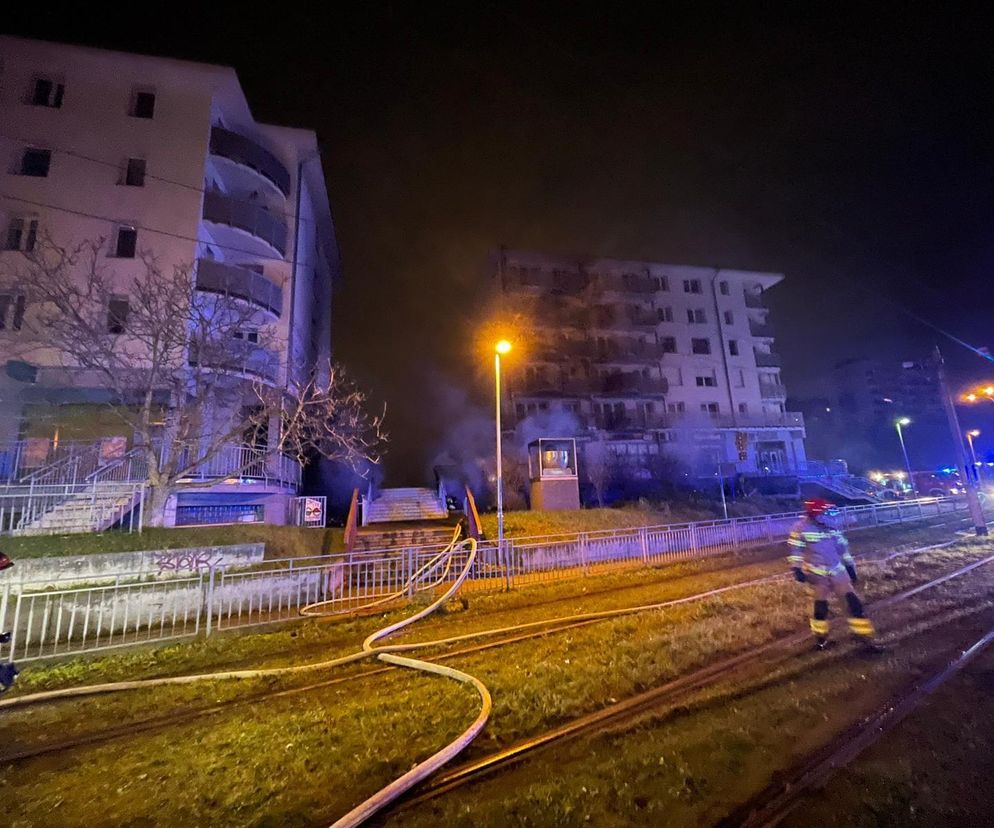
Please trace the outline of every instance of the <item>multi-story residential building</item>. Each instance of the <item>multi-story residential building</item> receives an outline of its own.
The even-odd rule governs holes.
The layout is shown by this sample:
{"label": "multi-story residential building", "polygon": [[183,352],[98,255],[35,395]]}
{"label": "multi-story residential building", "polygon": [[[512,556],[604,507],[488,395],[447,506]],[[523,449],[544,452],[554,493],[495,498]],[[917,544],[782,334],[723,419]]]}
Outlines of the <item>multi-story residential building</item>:
{"label": "multi-story residential building", "polygon": [[714,474],[719,464],[734,464],[738,473],[789,473],[805,465],[803,417],[785,409],[786,395],[763,294],[783,279],[781,274],[609,259],[579,259],[503,249],[496,258],[496,272],[507,318],[517,317],[525,340],[508,364],[507,422],[512,425],[543,413],[564,412],[570,418],[552,418],[556,429],[573,428],[576,436],[605,441],[614,454],[647,472],[652,456],[664,453],[678,456],[700,474]]}
{"label": "multi-story residential building", "polygon": [[[254,315],[239,347],[260,343],[245,362],[246,373],[278,387],[291,385],[327,360],[330,348],[331,285],[339,264],[334,232],[315,132],[256,122],[233,68],[0,36],[0,145],[5,163],[0,190],[0,263],[14,264],[19,252],[35,246],[43,232],[64,246],[88,239],[105,239],[102,264],[124,279],[144,251],[154,255],[162,272],[187,267],[198,291],[237,297]],[[39,357],[32,366],[7,364],[3,344],[17,342],[25,310],[23,296],[0,295],[0,441],[33,440],[29,449],[38,463],[46,454],[37,441],[47,439],[53,444],[104,435],[100,411],[76,388],[65,388],[57,360]],[[174,518],[179,523],[264,519],[278,522],[300,481],[300,466],[282,456],[224,484],[179,495]],[[229,462],[234,467],[244,466],[243,446],[234,444]],[[210,476],[225,477],[225,454],[215,459]],[[128,310],[108,308],[111,320]],[[265,346],[255,328],[266,330]]]}

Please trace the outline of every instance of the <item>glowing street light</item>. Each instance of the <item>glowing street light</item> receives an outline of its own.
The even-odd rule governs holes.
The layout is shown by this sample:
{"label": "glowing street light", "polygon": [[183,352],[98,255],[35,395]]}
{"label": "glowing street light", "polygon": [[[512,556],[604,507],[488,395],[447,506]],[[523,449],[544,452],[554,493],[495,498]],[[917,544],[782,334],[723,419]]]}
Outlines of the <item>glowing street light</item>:
{"label": "glowing street light", "polygon": [[498,537],[498,554],[502,560],[504,534],[503,511],[502,441],[501,414],[501,356],[509,353],[512,349],[511,343],[505,339],[501,339],[495,345],[495,394],[496,426],[496,479],[497,501]]}
{"label": "glowing street light", "polygon": [[903,434],[902,428],[911,424],[910,418],[906,417],[901,417],[895,421],[895,425],[904,457],[909,479],[913,494],[917,497],[918,494]]}

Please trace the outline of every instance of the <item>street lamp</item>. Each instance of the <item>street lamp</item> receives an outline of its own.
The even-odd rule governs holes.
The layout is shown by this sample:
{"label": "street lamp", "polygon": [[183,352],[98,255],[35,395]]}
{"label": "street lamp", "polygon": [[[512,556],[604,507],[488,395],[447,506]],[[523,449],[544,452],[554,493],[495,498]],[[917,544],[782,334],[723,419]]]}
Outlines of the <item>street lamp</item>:
{"label": "street lamp", "polygon": [[498,538],[498,557],[503,555],[504,527],[503,522],[503,490],[502,457],[501,399],[501,356],[509,353],[513,347],[507,339],[501,339],[495,345],[495,400],[496,422],[496,478],[497,500]]}
{"label": "street lamp", "polygon": [[976,457],[974,442],[974,438],[979,437],[981,433],[979,429],[973,429],[966,432],[966,436],[968,442],[975,475],[978,483],[980,482],[980,477],[981,467]]}
{"label": "street lamp", "polygon": [[911,486],[913,494],[917,497],[918,493],[903,434],[902,428],[911,424],[911,420],[906,417],[901,417],[895,421],[896,428],[909,477],[909,482]]}

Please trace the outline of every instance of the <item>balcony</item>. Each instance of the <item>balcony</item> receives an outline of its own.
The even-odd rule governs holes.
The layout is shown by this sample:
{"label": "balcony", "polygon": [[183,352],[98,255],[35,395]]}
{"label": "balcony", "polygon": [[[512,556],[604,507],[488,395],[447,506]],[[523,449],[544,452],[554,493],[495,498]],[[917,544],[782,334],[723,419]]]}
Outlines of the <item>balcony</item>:
{"label": "balcony", "polygon": [[782,366],[782,358],[778,353],[754,351],[755,359],[757,367],[778,368]]}
{"label": "balcony", "polygon": [[763,299],[762,293],[745,291],[745,304],[747,308],[756,309],[767,309]]}
{"label": "balcony", "polygon": [[289,172],[273,154],[253,141],[239,134],[220,127],[213,127],[210,136],[210,152],[235,163],[253,170],[273,184],[287,197],[290,193],[291,179]]}
{"label": "balcony", "polygon": [[207,191],[204,196],[203,218],[212,223],[229,226],[245,232],[262,241],[285,257],[287,246],[287,227],[281,216],[271,213],[260,205],[230,197],[218,191]]}
{"label": "balcony", "polygon": [[751,336],[763,338],[772,338],[775,336],[773,326],[768,323],[760,323],[750,319],[749,322],[749,328]]}
{"label": "balcony", "polygon": [[230,347],[222,348],[213,343],[207,356],[201,357],[196,347],[191,348],[188,363],[212,370],[232,374],[242,374],[257,377],[270,382],[277,382],[280,376],[281,360],[277,352],[264,347],[247,345],[234,341]]}
{"label": "balcony", "polygon": [[278,317],[282,314],[283,302],[283,290],[261,274],[249,269],[231,265],[208,259],[200,259],[197,266],[196,286],[198,290],[232,297],[243,300],[266,310]]}
{"label": "balcony", "polygon": [[637,373],[609,375],[600,380],[591,380],[595,387],[601,389],[594,393],[619,396],[630,394],[641,395],[665,395],[668,390],[667,380],[663,378],[646,378]]}
{"label": "balcony", "polygon": [[780,414],[768,414],[764,413],[750,414],[722,415],[710,418],[709,422],[718,428],[742,429],[747,428],[804,429],[804,423],[803,414],[799,412],[788,412]]}
{"label": "balcony", "polygon": [[644,274],[626,274],[622,275],[604,274],[597,277],[597,287],[603,292],[645,295],[655,293],[657,289],[656,284],[652,278]]}
{"label": "balcony", "polygon": [[760,381],[759,385],[761,398],[765,400],[782,400],[786,398],[786,390],[785,386],[779,383],[765,382]]}

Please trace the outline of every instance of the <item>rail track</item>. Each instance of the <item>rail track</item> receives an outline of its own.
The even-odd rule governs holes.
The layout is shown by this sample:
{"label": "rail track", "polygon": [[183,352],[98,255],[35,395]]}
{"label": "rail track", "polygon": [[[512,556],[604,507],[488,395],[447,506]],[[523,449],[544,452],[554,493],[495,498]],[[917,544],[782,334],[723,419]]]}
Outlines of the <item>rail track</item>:
{"label": "rail track", "polygon": [[[450,792],[482,780],[494,774],[508,769],[554,745],[558,745],[581,736],[591,736],[634,720],[660,706],[678,703],[694,693],[734,677],[743,671],[761,666],[766,670],[796,656],[801,649],[810,645],[810,633],[803,631],[779,638],[755,649],[706,666],[661,685],[539,734],[529,737],[510,746],[438,774],[431,782],[396,805],[394,812],[408,809],[439,798]],[[901,602],[993,562],[994,556],[990,556],[875,602],[869,608],[877,611]],[[993,630],[988,640],[994,638]],[[733,821],[728,826],[740,824]]]}

